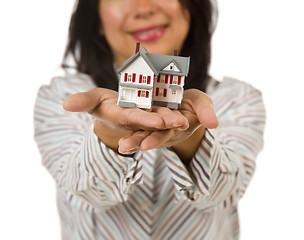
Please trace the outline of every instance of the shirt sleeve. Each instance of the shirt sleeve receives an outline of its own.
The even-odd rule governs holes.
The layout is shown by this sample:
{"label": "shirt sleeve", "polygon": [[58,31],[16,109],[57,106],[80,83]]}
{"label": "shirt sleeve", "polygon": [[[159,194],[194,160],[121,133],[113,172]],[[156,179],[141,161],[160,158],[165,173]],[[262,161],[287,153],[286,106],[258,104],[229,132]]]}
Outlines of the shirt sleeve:
{"label": "shirt sleeve", "polygon": [[[131,157],[120,155],[103,144],[95,134],[93,128],[93,119],[88,113],[73,113],[64,111],[62,105],[65,98],[75,92],[88,90],[75,87],[79,81],[83,81],[83,79],[77,79],[73,82],[67,85],[67,79],[63,78],[54,78],[49,86],[43,86],[39,89],[36,101],[34,117],[35,138],[42,157],[42,163],[48,170],[54,178],[60,191],[65,193],[67,200],[71,202],[74,206],[84,209],[93,208],[97,208],[102,210],[110,208],[118,203],[126,201],[133,185],[140,184],[142,179],[142,154],[140,151]],[[73,85],[75,89],[69,89],[68,85]]]}
{"label": "shirt sleeve", "polygon": [[203,210],[215,208],[223,208],[235,205],[245,192],[253,175],[256,166],[255,161],[263,146],[263,134],[265,122],[265,110],[260,91],[245,83],[230,79],[224,82],[220,88],[216,90],[213,94],[215,108],[220,124],[217,129],[207,129],[197,152],[187,168],[173,151],[165,150],[165,157],[167,165],[174,181],[177,199],[187,199],[197,208]]}

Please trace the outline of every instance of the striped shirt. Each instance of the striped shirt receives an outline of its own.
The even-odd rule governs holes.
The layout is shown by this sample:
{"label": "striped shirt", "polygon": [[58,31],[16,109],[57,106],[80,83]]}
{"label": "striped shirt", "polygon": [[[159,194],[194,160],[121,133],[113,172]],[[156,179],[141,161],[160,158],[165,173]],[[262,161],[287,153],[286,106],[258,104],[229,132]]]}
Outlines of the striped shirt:
{"label": "striped shirt", "polygon": [[73,113],[64,111],[62,105],[65,98],[74,93],[87,90],[95,86],[91,78],[83,74],[77,74],[53,78],[49,85],[40,87],[37,97],[34,116],[35,138],[42,156],[42,163],[56,180],[58,208],[61,222],[62,239],[78,240],[111,239],[162,239],[199,239],[226,240],[239,238],[239,230],[237,204],[245,192],[255,170],[255,159],[262,148],[265,113],[261,93],[249,84],[237,80],[226,78],[220,82],[212,80],[206,92],[213,99],[215,111],[220,123],[219,128],[211,130],[207,129],[197,152],[187,168],[170,148],[157,149],[144,152],[138,152],[132,157],[125,157],[108,148],[98,139],[93,130],[93,119],[88,113]]}

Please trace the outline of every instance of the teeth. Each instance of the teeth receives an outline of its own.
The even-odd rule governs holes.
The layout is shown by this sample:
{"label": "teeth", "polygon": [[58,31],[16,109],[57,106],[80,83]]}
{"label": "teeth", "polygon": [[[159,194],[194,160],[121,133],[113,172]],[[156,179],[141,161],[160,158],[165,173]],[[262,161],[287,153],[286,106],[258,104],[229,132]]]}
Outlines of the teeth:
{"label": "teeth", "polygon": [[154,29],[142,32],[136,34],[139,35],[143,35],[141,34],[146,35],[153,34],[159,31],[161,29],[159,28],[155,29]]}

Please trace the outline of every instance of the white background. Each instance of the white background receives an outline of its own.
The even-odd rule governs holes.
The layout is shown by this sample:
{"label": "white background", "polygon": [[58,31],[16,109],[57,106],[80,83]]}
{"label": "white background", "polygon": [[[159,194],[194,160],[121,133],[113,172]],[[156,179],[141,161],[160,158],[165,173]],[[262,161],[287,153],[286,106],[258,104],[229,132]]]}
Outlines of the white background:
{"label": "white background", "polygon": [[[303,108],[304,56],[304,5],[302,0],[219,0],[219,8],[220,12],[218,25],[213,42],[213,57],[211,72],[215,77],[230,76],[249,82],[262,91],[267,110],[267,123],[265,135],[265,146],[257,161],[257,170],[245,196],[240,202],[241,240],[257,239],[261,240],[278,239],[304,239],[303,224],[304,209],[303,182],[304,155],[300,153],[303,148],[304,120]],[[60,239],[59,221],[56,208],[54,181],[45,169],[41,166],[39,153],[33,140],[32,115],[35,96],[40,85],[47,84],[59,66],[65,45],[68,23],[74,0],[58,0],[46,1],[30,0],[0,1],[0,66],[1,92],[0,97],[1,125],[0,151],[1,155],[0,185],[0,239],[38,239],[51,240]]]}

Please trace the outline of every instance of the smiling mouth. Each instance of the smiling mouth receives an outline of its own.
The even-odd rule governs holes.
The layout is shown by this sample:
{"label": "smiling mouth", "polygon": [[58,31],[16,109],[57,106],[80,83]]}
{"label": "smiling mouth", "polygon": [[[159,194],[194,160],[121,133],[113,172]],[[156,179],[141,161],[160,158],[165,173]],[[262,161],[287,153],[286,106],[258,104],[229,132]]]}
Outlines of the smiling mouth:
{"label": "smiling mouth", "polygon": [[159,38],[164,35],[165,31],[166,31],[167,25],[162,25],[160,26],[154,26],[147,28],[137,30],[133,32],[131,32],[131,35],[137,40],[135,41],[140,41],[144,42],[157,40]]}

